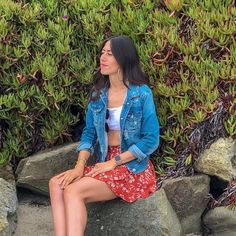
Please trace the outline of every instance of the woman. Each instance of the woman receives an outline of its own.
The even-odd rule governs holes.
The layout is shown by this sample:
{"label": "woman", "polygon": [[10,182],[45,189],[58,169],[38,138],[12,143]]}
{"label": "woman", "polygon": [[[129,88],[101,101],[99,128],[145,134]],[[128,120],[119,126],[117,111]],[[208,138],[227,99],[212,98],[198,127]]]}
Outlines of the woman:
{"label": "woman", "polygon": [[[147,86],[148,82],[140,68],[139,59],[136,48],[130,38],[126,36],[118,36],[109,38],[102,43],[100,54],[100,67],[94,78],[94,86],[92,90],[91,96],[86,115],[86,124],[81,137],[81,141],[77,148],[78,158],[75,168],[64,172],[52,178],[49,183],[50,194],[53,217],[54,228],[56,236],[63,236],[84,235],[87,220],[86,203],[100,201],[110,200],[119,197],[128,202],[133,202],[139,198],[146,198],[152,193],[156,191],[156,183],[154,167],[149,159],[149,155],[155,151],[159,143],[159,126],[152,94],[151,89]],[[94,166],[85,166],[89,157],[94,151],[93,146],[97,140],[99,144],[98,161]]]}

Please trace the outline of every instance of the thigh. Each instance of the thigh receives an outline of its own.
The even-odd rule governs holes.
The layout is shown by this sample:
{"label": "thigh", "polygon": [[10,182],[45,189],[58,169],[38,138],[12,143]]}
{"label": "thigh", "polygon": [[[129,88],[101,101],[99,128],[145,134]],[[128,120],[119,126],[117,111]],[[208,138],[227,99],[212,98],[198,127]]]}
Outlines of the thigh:
{"label": "thigh", "polygon": [[75,191],[84,199],[86,203],[93,202],[102,201],[111,200],[118,197],[110,190],[110,189],[105,182],[101,181],[91,177],[82,177],[82,178],[73,182],[67,186],[67,188],[71,188]]}

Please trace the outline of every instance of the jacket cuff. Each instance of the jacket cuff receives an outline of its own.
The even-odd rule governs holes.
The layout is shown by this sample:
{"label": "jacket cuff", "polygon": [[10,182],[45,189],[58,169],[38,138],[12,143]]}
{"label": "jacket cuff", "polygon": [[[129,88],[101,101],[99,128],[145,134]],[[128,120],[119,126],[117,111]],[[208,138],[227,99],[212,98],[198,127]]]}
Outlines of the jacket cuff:
{"label": "jacket cuff", "polygon": [[94,150],[93,146],[89,143],[85,142],[80,142],[76,148],[76,152],[78,152],[82,150],[86,150],[90,152],[92,156],[94,152]]}
{"label": "jacket cuff", "polygon": [[138,162],[140,162],[145,158],[148,156],[142,152],[134,143],[133,145],[129,147],[128,151],[129,151],[136,157]]}

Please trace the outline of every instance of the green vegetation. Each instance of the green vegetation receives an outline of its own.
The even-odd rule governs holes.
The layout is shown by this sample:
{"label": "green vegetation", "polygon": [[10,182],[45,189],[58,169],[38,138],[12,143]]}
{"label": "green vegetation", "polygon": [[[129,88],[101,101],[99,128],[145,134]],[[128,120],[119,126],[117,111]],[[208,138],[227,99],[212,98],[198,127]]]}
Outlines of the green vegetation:
{"label": "green vegetation", "polygon": [[[233,0],[206,0],[200,1],[194,0],[176,1],[174,5],[171,1],[113,0],[82,1],[72,0],[44,0],[18,1],[6,0],[0,2],[0,155],[0,165],[11,161],[15,165],[20,159],[45,148],[69,141],[73,141],[72,129],[84,115],[92,74],[97,65],[97,54],[101,41],[112,34],[125,34],[131,36],[138,48],[143,69],[150,77],[161,127],[161,144],[159,150],[153,156],[157,173],[161,176],[188,174],[192,174],[192,166],[199,153],[209,142],[221,136],[227,136],[236,137],[236,34],[236,8]],[[76,107],[78,113],[72,112],[71,106]]]}

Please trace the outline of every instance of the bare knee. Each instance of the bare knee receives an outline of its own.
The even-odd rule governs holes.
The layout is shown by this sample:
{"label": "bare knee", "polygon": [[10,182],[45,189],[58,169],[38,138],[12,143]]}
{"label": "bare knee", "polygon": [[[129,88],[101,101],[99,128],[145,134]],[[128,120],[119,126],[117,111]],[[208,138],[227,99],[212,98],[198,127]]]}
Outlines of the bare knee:
{"label": "bare knee", "polygon": [[70,201],[74,199],[79,199],[84,201],[86,197],[86,194],[82,189],[80,185],[81,184],[72,184],[74,183],[67,185],[63,192],[65,201]]}
{"label": "bare knee", "polygon": [[60,190],[59,181],[57,177],[56,176],[52,177],[49,181],[49,188],[50,192],[55,192],[56,190],[56,192]]}

